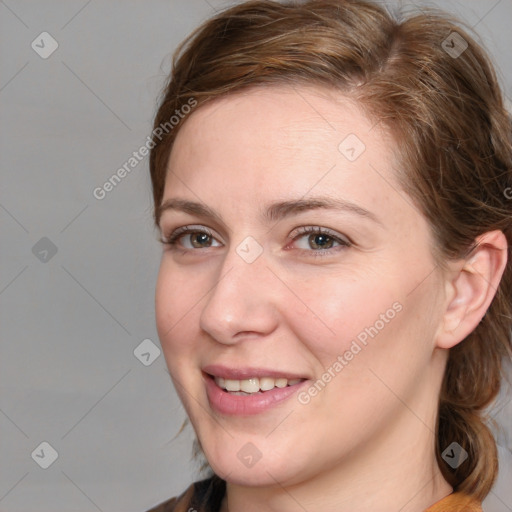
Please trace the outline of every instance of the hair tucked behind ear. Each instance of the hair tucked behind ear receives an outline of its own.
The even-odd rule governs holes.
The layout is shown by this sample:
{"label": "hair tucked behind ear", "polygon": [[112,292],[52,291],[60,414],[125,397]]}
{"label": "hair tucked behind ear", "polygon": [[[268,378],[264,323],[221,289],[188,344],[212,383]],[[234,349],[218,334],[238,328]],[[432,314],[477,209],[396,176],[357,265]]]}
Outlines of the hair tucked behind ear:
{"label": "hair tucked behind ear", "polygon": [[[357,101],[371,118],[382,123],[397,142],[397,172],[403,186],[429,222],[436,241],[435,253],[441,266],[445,259],[467,257],[479,235],[492,230],[501,230],[512,247],[512,158],[511,123],[503,104],[501,93],[490,60],[459,23],[441,13],[425,10],[401,19],[390,15],[381,5],[355,0],[316,0],[281,3],[257,0],[241,4],[221,12],[198,28],[177,50],[171,75],[155,119],[155,128],[168,121],[171,116],[192,98],[200,105],[217,97],[254,86],[288,83],[330,87]],[[511,358],[512,304],[512,261],[511,257],[488,313],[474,331],[450,352],[440,398],[437,431],[437,458],[443,474],[456,490],[463,491],[482,500],[490,491],[497,474],[496,444],[481,415],[499,393],[503,358]],[[180,121],[151,149],[150,162],[156,222],[164,188],[167,162],[175,138],[184,121]],[[445,463],[440,454],[454,441],[468,452],[469,458],[454,470]]]}

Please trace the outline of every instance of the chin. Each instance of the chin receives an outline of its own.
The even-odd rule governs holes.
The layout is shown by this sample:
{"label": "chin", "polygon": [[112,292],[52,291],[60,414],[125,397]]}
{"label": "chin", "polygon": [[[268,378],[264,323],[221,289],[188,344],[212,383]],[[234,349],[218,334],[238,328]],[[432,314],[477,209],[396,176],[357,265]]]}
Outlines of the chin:
{"label": "chin", "polygon": [[[217,475],[231,484],[250,487],[276,486],[277,482],[288,485],[298,483],[303,479],[299,476],[304,473],[294,460],[294,465],[290,464],[290,456],[279,455],[271,446],[263,447],[259,450],[250,442],[230,438],[229,443],[214,443],[204,451],[211,468]],[[261,444],[256,439],[255,443]],[[233,448],[238,446],[242,448]]]}
{"label": "chin", "polygon": [[281,484],[288,483],[299,480],[296,475],[294,468],[289,467],[283,468],[283,464],[279,461],[275,460],[261,459],[251,467],[246,467],[238,460],[236,452],[218,461],[212,461],[210,465],[216,474],[231,484],[247,487],[260,487],[275,486],[278,482]]}

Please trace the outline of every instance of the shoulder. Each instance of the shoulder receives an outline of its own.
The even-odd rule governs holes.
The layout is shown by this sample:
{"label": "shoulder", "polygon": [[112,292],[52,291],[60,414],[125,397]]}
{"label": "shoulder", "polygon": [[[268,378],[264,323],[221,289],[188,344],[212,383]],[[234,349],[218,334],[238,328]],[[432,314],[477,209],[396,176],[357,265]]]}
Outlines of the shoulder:
{"label": "shoulder", "polygon": [[178,497],[174,497],[166,501],[147,511],[148,512],[187,512],[191,508],[198,512],[218,512],[225,493],[225,481],[215,475],[207,479],[193,483]]}

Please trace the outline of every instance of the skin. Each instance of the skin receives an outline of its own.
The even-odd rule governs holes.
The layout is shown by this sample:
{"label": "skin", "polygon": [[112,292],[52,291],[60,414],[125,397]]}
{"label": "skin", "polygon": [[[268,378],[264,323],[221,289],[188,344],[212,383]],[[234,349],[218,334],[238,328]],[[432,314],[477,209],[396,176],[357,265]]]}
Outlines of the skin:
{"label": "skin", "polygon": [[[274,87],[233,94],[200,107],[191,114],[179,132],[169,162],[163,200],[184,199],[209,206],[222,220],[170,209],[163,211],[160,224],[164,238],[181,226],[207,227],[214,236],[183,235],[174,246],[164,245],[156,292],[157,327],[169,371],[211,467],[228,482],[222,512],[318,510],[344,512],[422,511],[453,491],[441,474],[434,455],[437,402],[449,348],[462,340],[478,323],[489,304],[506,261],[506,251],[476,252],[473,261],[453,262],[442,271],[433,258],[431,231],[425,219],[399,185],[395,176],[397,145],[352,102],[325,89]],[[373,325],[397,302],[402,308],[326,386],[304,406],[294,397],[263,413],[247,417],[225,416],[214,411],[209,404],[200,368],[208,364],[262,367],[303,375],[315,383],[366,327]],[[369,211],[376,218],[330,209],[307,209],[276,221],[265,221],[261,214],[273,202],[321,197],[343,199]],[[347,247],[327,237],[327,248],[318,247],[318,237],[296,233],[303,225],[328,228],[339,238],[353,242]],[[355,161],[349,161],[337,148],[348,134],[355,134],[367,147]],[[264,251],[253,263],[246,263],[236,249],[247,236],[253,237]],[[254,466],[246,467],[236,455],[250,441],[263,456]],[[492,232],[482,246],[503,249],[504,237]]]}

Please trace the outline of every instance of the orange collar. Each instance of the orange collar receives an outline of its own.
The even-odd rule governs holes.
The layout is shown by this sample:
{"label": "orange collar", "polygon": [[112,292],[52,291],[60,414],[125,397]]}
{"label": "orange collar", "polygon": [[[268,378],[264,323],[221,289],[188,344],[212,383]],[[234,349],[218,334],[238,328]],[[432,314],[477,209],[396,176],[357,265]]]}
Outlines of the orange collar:
{"label": "orange collar", "polygon": [[426,512],[482,512],[481,503],[474,498],[463,493],[457,492],[449,495],[439,501],[424,511]]}
{"label": "orange collar", "polygon": [[[173,498],[147,511],[148,512],[189,512],[191,509],[197,512],[218,512],[225,493],[225,481],[216,476],[210,478],[193,484],[188,488],[178,497]],[[449,495],[434,504],[423,512],[482,512],[481,503],[475,499],[463,493],[457,492]]]}

